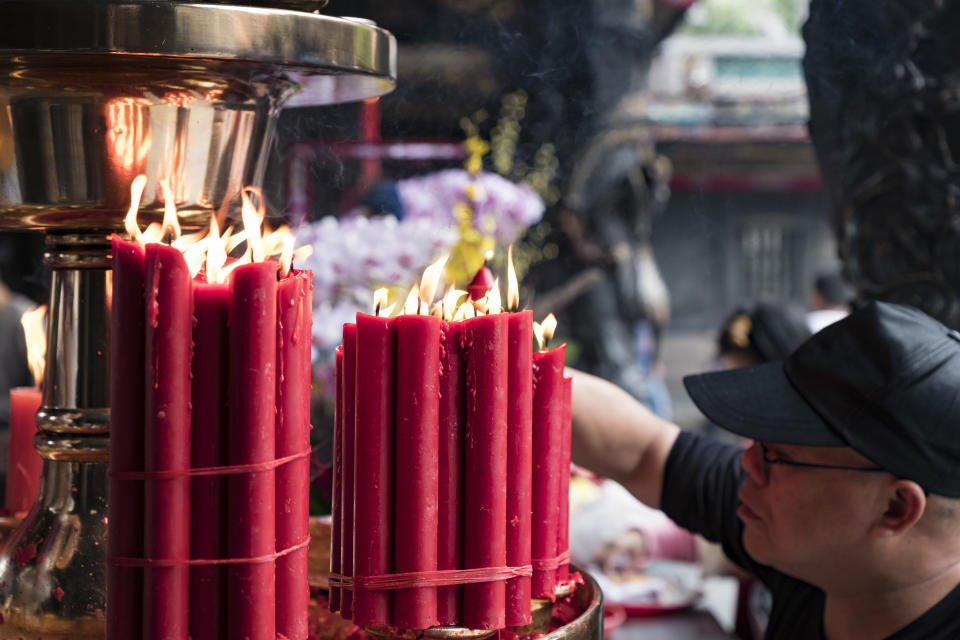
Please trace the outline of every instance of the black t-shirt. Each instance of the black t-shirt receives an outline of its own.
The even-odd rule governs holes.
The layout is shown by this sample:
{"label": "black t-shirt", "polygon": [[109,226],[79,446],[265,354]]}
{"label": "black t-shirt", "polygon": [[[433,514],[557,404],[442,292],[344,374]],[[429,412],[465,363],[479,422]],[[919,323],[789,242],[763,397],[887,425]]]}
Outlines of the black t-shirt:
{"label": "black t-shirt", "polygon": [[[772,591],[773,603],[765,638],[772,640],[822,640],[822,623],[824,595],[820,589],[753,561],[744,549],[742,542],[742,523],[735,513],[738,505],[737,490],[744,474],[739,462],[741,448],[684,431],[678,438],[668,457],[665,472],[661,506],[664,512],[678,524],[722,545],[729,559],[757,576]],[[912,623],[890,636],[886,640],[955,640],[960,638],[960,586]]]}

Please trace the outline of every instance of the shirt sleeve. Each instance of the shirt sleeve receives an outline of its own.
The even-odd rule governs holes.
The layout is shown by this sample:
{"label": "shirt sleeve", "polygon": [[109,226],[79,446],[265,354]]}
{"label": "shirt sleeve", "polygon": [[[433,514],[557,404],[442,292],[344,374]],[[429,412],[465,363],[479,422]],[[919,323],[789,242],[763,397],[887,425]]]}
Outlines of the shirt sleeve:
{"label": "shirt sleeve", "polygon": [[689,432],[681,432],[668,457],[665,469],[661,501],[661,509],[679,525],[721,545],[728,558],[736,564],[751,571],[757,571],[757,566],[745,551],[742,541],[743,524],[735,513],[738,505],[737,491],[745,473],[738,461],[743,450],[739,447]]}

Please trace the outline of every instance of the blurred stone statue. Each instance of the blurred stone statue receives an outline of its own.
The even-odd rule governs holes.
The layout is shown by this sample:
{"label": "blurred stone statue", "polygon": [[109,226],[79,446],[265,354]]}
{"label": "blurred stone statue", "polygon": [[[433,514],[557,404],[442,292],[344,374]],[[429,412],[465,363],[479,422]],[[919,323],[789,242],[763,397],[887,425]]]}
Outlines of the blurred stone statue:
{"label": "blurred stone statue", "polygon": [[[561,326],[578,347],[576,366],[617,383],[663,416],[670,416],[669,401],[660,371],[659,344],[661,331],[669,319],[669,296],[654,259],[650,238],[653,218],[665,208],[668,198],[669,162],[657,156],[645,120],[647,77],[654,49],[678,24],[688,3],[620,0],[595,0],[586,4],[593,33],[585,41],[585,57],[590,72],[589,117],[579,123],[584,134],[567,158],[564,195],[554,219],[561,232],[561,259],[548,268],[562,267],[559,279],[534,302],[535,309],[554,310],[561,316]],[[543,291],[550,278],[545,278],[538,290]]]}
{"label": "blurred stone statue", "polygon": [[956,44],[960,39],[960,3],[944,0],[880,0],[868,3],[852,0],[813,0],[804,33],[807,44],[804,65],[810,104],[810,130],[828,196],[845,271],[860,299],[879,299],[917,306],[951,327],[960,328],[960,88],[960,77],[956,69]]}

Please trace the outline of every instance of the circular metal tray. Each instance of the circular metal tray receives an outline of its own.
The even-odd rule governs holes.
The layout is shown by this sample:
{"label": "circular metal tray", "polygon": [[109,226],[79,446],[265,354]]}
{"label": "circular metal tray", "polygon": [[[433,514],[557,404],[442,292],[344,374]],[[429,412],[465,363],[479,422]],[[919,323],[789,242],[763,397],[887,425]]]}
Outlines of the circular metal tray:
{"label": "circular metal tray", "polygon": [[229,63],[231,67],[246,66],[252,71],[282,71],[302,86],[297,103],[324,104],[352,101],[380,95],[393,89],[396,81],[396,41],[390,33],[366,21],[278,9],[162,1],[139,3],[45,0],[0,0],[0,66],[28,68],[48,55],[60,61],[68,54],[87,66],[96,67],[100,55],[141,57],[144,64],[157,67],[161,60],[169,64]]}

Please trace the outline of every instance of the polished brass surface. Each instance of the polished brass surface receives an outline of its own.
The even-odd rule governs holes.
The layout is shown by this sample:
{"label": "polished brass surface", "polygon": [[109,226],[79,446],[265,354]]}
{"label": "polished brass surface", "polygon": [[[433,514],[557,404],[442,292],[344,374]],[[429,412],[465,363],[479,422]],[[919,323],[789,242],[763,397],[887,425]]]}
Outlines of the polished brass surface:
{"label": "polished brass surface", "polygon": [[3,616],[0,638],[67,638],[102,637],[105,595],[104,556],[106,541],[106,462],[93,463],[45,460],[38,499],[20,525],[8,540],[0,557],[0,610]]}
{"label": "polished brass surface", "polygon": [[328,104],[380,95],[394,88],[396,73],[396,44],[391,34],[365,22],[289,11],[169,2],[126,3],[0,0],[0,132],[0,226],[64,230],[119,230],[129,202],[129,184],[137,174],[147,175],[141,220],[161,218],[163,205],[160,179],[169,181],[185,226],[204,225],[212,211],[224,217],[235,212],[241,186],[261,184],[278,111],[285,104]]}
{"label": "polished brass surface", "polygon": [[576,584],[574,591],[570,597],[573,607],[581,613],[575,619],[543,636],[541,640],[603,640],[603,596],[598,584],[590,574],[571,565],[571,572],[578,570],[583,578],[583,584]]}
{"label": "polished brass surface", "polygon": [[105,605],[106,497],[109,419],[108,374],[110,294],[109,247],[105,234],[49,233],[46,259],[52,270],[52,278],[45,375],[41,406],[36,415],[35,448],[44,460],[43,473],[36,502],[0,554],[0,638],[102,637]]}
{"label": "polished brass surface", "polygon": [[498,630],[476,630],[450,626],[437,626],[424,630],[400,630],[389,627],[363,627],[369,634],[381,639],[416,640],[420,638],[432,638],[440,640],[446,639],[469,640],[479,640],[494,635]]}
{"label": "polished brass surface", "polygon": [[0,26],[0,48],[17,61],[38,62],[27,54],[50,53],[132,54],[167,61],[196,61],[198,67],[210,68],[213,61],[247,63],[248,73],[291,73],[307,90],[322,89],[322,100],[314,104],[327,104],[363,99],[389,92],[396,80],[396,44],[390,33],[365,21],[274,9],[163,1],[143,2],[120,2],[69,0],[1,0],[0,6],[4,19]]}
{"label": "polished brass surface", "polygon": [[[569,598],[572,605],[579,614],[574,620],[554,630],[550,630],[554,603],[548,599],[532,599],[533,622],[529,625],[509,628],[520,637],[533,635],[550,640],[603,640],[603,597],[598,584],[589,574],[571,564],[571,572],[579,571],[583,578],[583,583],[571,582],[561,590],[558,590],[558,599]],[[365,627],[366,631],[378,638],[408,640],[415,640],[419,638],[432,638],[438,640],[475,640],[493,635],[497,630],[477,630],[448,626],[439,626],[424,630],[400,630],[388,627]],[[560,596],[559,591],[565,594]]]}
{"label": "polished brass surface", "polygon": [[[49,316],[47,362],[35,447],[44,460],[43,477],[35,504],[0,555],[0,638],[103,638],[105,629],[106,492],[109,421],[110,232],[122,229],[134,176],[147,176],[139,223],[160,218],[164,204],[161,180],[169,184],[184,227],[201,226],[213,212],[223,219],[235,214],[241,187],[261,184],[279,110],[294,95],[301,104],[329,104],[378,96],[392,89],[396,78],[396,42],[390,34],[369,23],[283,10],[155,0],[116,3],[109,0],[0,0],[0,228],[36,228],[48,231],[46,259],[53,270]],[[278,0],[269,4],[296,9],[317,8],[321,2]]]}

